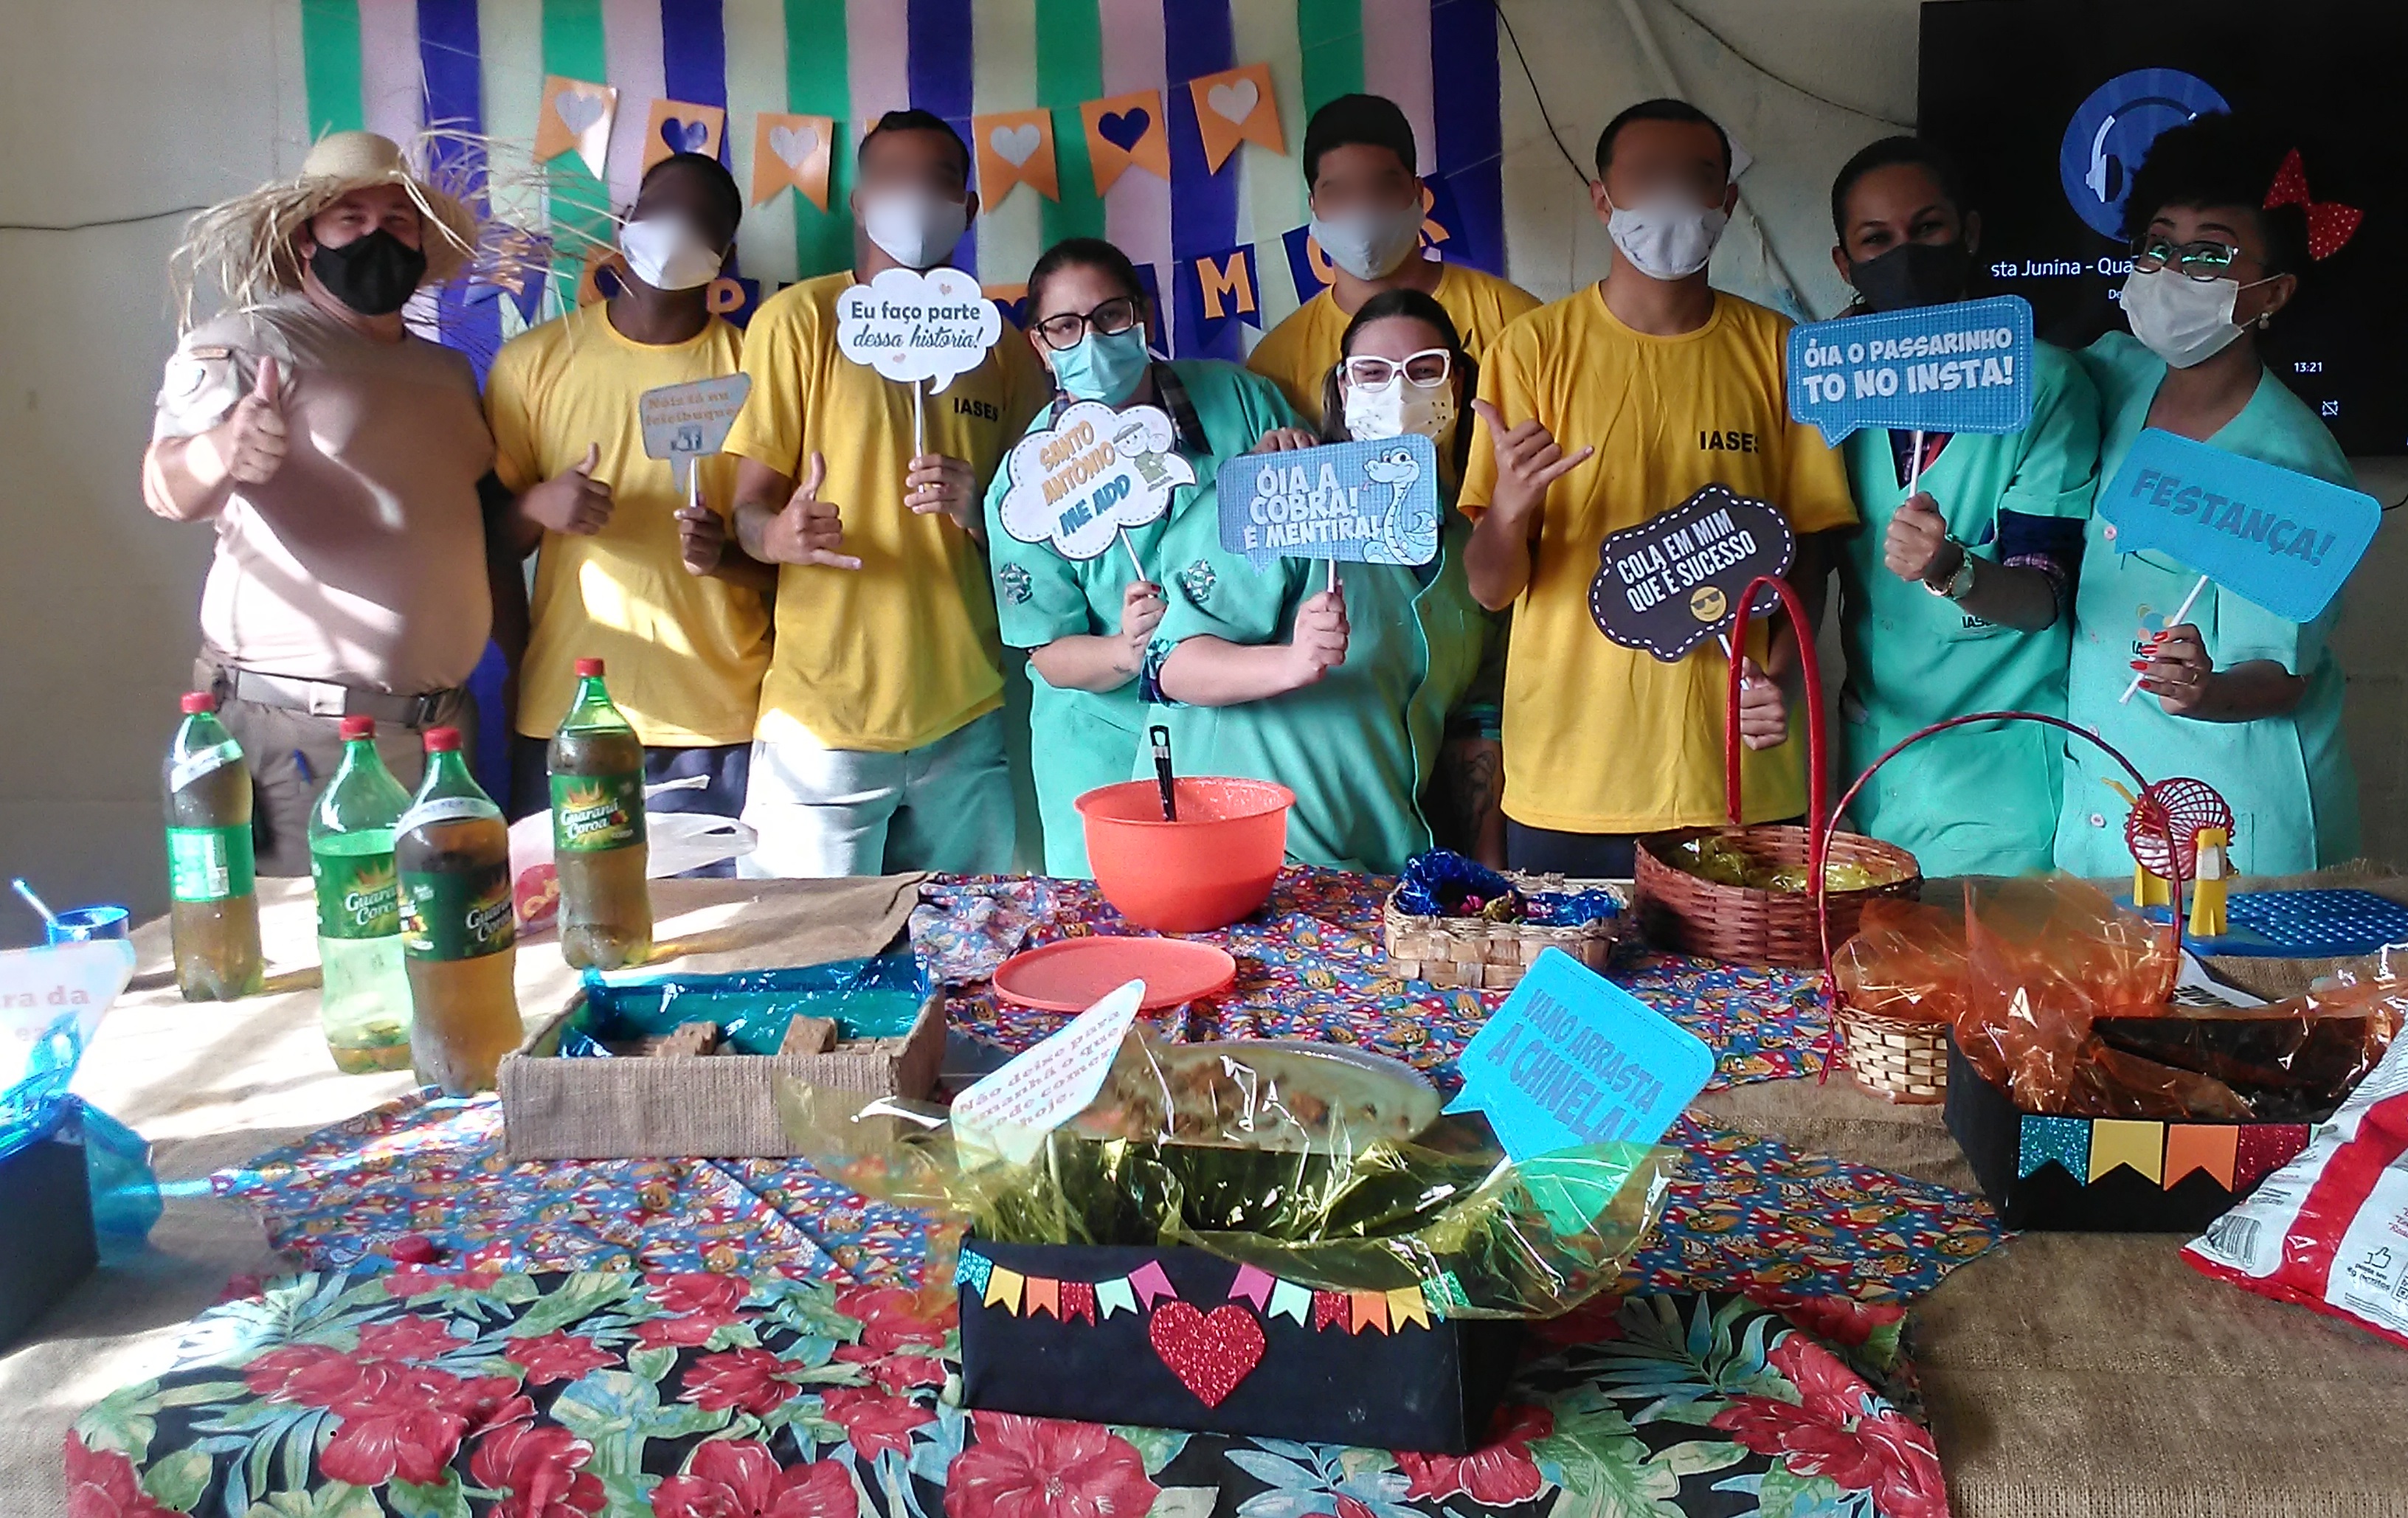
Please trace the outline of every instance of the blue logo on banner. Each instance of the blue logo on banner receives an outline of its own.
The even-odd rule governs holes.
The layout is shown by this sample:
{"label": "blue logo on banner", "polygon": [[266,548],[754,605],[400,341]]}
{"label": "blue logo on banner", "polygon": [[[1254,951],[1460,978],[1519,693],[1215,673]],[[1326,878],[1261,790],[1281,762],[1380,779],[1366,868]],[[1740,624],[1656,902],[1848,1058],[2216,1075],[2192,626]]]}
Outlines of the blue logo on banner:
{"label": "blue logo on banner", "polygon": [[1223,548],[1245,555],[1259,567],[1279,557],[1412,566],[1426,564],[1438,554],[1440,506],[1436,451],[1429,437],[1411,434],[1392,438],[1353,441],[1297,451],[1241,455],[1223,465],[1216,479]]}
{"label": "blue logo on banner", "polygon": [[2202,114],[2231,109],[2218,91],[2193,75],[2169,68],[2145,68],[2118,76],[2094,90],[2070,120],[2060,146],[2060,179],[2070,204],[2087,225],[2107,237],[2121,238],[2124,206],[2133,176],[2157,135]]}
{"label": "blue logo on banner", "polygon": [[1565,1149],[1612,1143],[1653,1144],[1704,1086],[1714,1069],[1714,1054],[1704,1042],[1558,949],[1548,949],[1458,1058],[1464,1087],[1446,1110],[1484,1112],[1508,1156],[1517,1164]]}
{"label": "blue logo on banner", "polygon": [[1793,418],[1816,425],[1831,444],[1867,426],[1918,430],[1929,433],[2013,433],[2028,426],[2033,409],[2033,326],[2030,306],[2019,296],[2004,296],[1824,322],[1792,328],[1788,347],[1788,404]]}
{"label": "blue logo on banner", "polygon": [[2116,551],[2159,551],[2278,616],[2300,623],[2323,613],[2369,546],[2381,522],[2381,505],[2370,495],[2150,427],[2139,434],[2120,469],[2097,498],[2098,513],[2111,524]]}

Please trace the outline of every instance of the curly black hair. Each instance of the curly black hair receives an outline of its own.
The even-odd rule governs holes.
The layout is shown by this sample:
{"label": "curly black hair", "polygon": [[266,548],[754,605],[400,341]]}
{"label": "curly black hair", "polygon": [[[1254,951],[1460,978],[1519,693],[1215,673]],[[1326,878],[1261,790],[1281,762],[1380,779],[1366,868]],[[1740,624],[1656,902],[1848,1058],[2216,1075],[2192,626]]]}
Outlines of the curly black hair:
{"label": "curly black hair", "polygon": [[2127,236],[2140,236],[2163,208],[2242,208],[2255,218],[2266,246],[2265,264],[2270,274],[2300,273],[2310,261],[2304,208],[2295,205],[2268,209],[2263,204],[2287,150],[2254,122],[2221,112],[2202,115],[2157,136],[2133,177],[2123,217]]}

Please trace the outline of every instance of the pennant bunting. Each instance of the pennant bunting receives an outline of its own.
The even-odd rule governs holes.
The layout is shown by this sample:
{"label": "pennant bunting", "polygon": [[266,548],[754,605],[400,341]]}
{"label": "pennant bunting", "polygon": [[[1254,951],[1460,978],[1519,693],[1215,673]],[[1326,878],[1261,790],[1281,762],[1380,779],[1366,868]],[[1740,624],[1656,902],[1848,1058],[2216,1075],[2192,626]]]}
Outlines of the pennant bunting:
{"label": "pennant bunting", "polygon": [[823,213],[828,209],[830,175],[837,130],[835,119],[825,116],[762,111],[756,119],[751,203],[761,206],[790,187],[796,191]]}
{"label": "pennant bunting", "polygon": [[1158,1261],[1149,1261],[1126,1278],[1140,1306],[1150,1310],[1159,1298],[1176,1298],[1177,1294]]}
{"label": "pennant bunting", "polygon": [[2021,1117],[2017,1156],[2018,1180],[2031,1175],[2044,1164],[2055,1162],[2073,1177],[2087,1181],[2091,1138],[2088,1119],[2026,1114]]}
{"label": "pennant bunting", "polygon": [[1006,322],[1025,332],[1027,324],[1026,294],[1028,287],[1025,284],[986,284],[982,287],[982,294],[996,305]]}
{"label": "pennant bunting", "polygon": [[647,172],[664,159],[680,152],[691,152],[716,159],[720,157],[726,115],[724,107],[666,99],[655,99],[650,103],[647,130],[640,159],[640,169]]}
{"label": "pennant bunting", "polygon": [[2095,1181],[2119,1165],[2128,1167],[2152,1181],[2159,1181],[2162,1172],[2166,1126],[2163,1123],[2132,1120],[2093,1119],[2087,1181]]}
{"label": "pennant bunting", "polygon": [[1059,1317],[1065,1323],[1076,1318],[1092,1325],[1096,1322],[1096,1292],[1094,1284],[1081,1282],[1065,1281],[1060,1282]]}
{"label": "pennant bunting", "polygon": [[1441,1321],[1469,1308],[1470,1303],[1458,1280],[1451,1270],[1437,1277],[1424,1280],[1422,1289],[1433,1319]]}
{"label": "pennant bunting", "polygon": [[1286,150],[1268,64],[1257,63],[1197,78],[1188,83],[1208,170],[1216,174],[1241,141],[1254,141],[1283,156]]}
{"label": "pennant bunting", "polygon": [[1299,305],[1335,282],[1335,271],[1312,234],[1312,228],[1310,222],[1283,233],[1283,242],[1289,265],[1290,274]]}
{"label": "pennant bunting", "polygon": [[2241,1130],[2236,1145],[2233,1190],[2240,1191],[2252,1187],[2268,1173],[2297,1156],[2306,1146],[2311,1129],[2308,1124],[2247,1124]]}
{"label": "pennant bunting", "polygon": [[1350,1328],[1349,1299],[1345,1293],[1324,1291],[1315,1291],[1312,1295],[1313,1316],[1312,1326],[1316,1331],[1334,1324],[1342,1328]]}
{"label": "pennant bunting", "polygon": [[996,1265],[993,1269],[982,1297],[982,1304],[988,1306],[1003,1305],[1007,1310],[1016,1314],[1019,1309],[1025,1278],[1019,1273]]}
{"label": "pennant bunting", "polygon": [[1299,1326],[1306,1326],[1314,1306],[1314,1294],[1305,1288],[1284,1281],[1276,1281],[1273,1285],[1267,1312],[1271,1317],[1285,1316],[1290,1318]]}
{"label": "pennant bunting", "polygon": [[1351,1332],[1359,1334],[1368,1326],[1384,1335],[1389,1331],[1387,1296],[1385,1293],[1375,1291],[1356,1291],[1346,1294],[1347,1297]]}
{"label": "pennant bunting", "polygon": [[1161,91],[1142,90],[1082,103],[1080,108],[1096,194],[1107,193],[1125,170],[1134,165],[1168,181],[1170,178],[1170,148]]}
{"label": "pennant bunting", "polygon": [[1182,258],[1176,267],[1179,308],[1178,326],[1182,346],[1207,344],[1233,320],[1259,329],[1263,326],[1254,249],[1251,244],[1237,244]]}
{"label": "pennant bunting", "polygon": [[608,148],[619,91],[607,84],[547,75],[543,82],[534,153],[537,163],[546,163],[574,150],[592,175],[598,179],[606,171]]}
{"label": "pennant bunting", "polygon": [[961,1252],[957,1267],[957,1279],[968,1285],[982,1301],[992,1268],[992,1262],[982,1255],[966,1249]]}
{"label": "pennant bunting", "polygon": [[1392,1290],[1386,1294],[1388,1314],[1392,1332],[1399,1332],[1409,1321],[1426,1328],[1430,1327],[1430,1321],[1422,1287],[1418,1285]]}
{"label": "pennant bunting", "polygon": [[1094,1290],[1096,1302],[1103,1317],[1108,1320],[1115,1311],[1125,1310],[1135,1313],[1139,1310],[1128,1280],[1124,1277],[1095,1283]]}
{"label": "pennant bunting", "polygon": [[1023,183],[1049,200],[1061,200],[1052,113],[1044,108],[980,115],[972,121],[972,137],[977,165],[978,184],[983,213],[991,214]]}
{"label": "pennant bunting", "polygon": [[2162,1185],[2169,1190],[2192,1171],[2201,1172],[2228,1191],[2233,1190],[2240,1126],[2233,1124],[2169,1124],[2167,1131]]}
{"label": "pennant bunting", "polygon": [[1268,1311],[1270,1296],[1278,1284],[1274,1278],[1251,1264],[1240,1265],[1229,1293],[1229,1300],[1249,1300],[1261,1311]]}
{"label": "pennant bunting", "polygon": [[1052,1278],[1026,1277],[1024,1298],[1025,1315],[1033,1317],[1040,1311],[1053,1315],[1059,1321],[1062,1317],[1059,1299],[1061,1282]]}

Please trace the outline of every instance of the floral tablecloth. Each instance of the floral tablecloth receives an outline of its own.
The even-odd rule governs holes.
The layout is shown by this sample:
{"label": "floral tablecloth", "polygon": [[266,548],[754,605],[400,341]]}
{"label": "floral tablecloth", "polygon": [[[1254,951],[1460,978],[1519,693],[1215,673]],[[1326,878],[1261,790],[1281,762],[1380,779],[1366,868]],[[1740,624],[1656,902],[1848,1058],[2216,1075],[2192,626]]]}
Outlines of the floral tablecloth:
{"label": "floral tablecloth", "polygon": [[375,1276],[306,1274],[196,1319],[178,1369],[113,1395],[79,1419],[65,1444],[70,1518],[1930,1518],[1946,1512],[1945,1487],[1929,1435],[1886,1397],[1878,1384],[1895,1363],[1896,1312],[1826,1315],[1830,1342],[1743,1298],[1661,1295],[1593,1304],[1533,1347],[1485,1447],[1463,1458],[1039,1420],[946,1406],[939,1394],[958,1378],[956,1314],[899,1288],[719,1274],[437,1274],[407,1269]]}

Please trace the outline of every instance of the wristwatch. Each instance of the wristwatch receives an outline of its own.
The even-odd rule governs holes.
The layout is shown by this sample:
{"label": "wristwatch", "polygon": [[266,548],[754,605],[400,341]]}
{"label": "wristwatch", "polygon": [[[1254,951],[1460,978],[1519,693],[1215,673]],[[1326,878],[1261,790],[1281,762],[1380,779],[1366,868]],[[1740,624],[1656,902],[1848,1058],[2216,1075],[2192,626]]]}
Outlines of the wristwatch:
{"label": "wristwatch", "polygon": [[1977,556],[1951,536],[1947,541],[1958,549],[1960,556],[1958,566],[1947,579],[1942,581],[1924,580],[1925,588],[1935,595],[1960,602],[1971,592],[1975,580]]}

